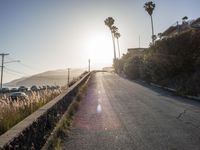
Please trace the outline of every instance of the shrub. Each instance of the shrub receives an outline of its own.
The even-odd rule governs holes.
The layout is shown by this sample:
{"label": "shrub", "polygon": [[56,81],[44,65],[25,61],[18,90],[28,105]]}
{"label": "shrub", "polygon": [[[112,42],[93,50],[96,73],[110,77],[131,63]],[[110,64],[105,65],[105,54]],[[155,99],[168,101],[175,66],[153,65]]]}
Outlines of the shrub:
{"label": "shrub", "polygon": [[200,83],[199,79],[200,73],[199,74],[200,62],[200,30],[189,30],[177,35],[159,40],[155,44],[150,46],[144,53],[140,53],[139,56],[134,53],[129,52],[123,56],[120,60],[117,60],[114,64],[116,72],[119,73],[124,72],[127,77],[131,79],[142,79],[148,82],[153,82],[161,85],[166,86],[177,89],[178,92],[182,94],[196,95],[200,94]]}
{"label": "shrub", "polygon": [[129,58],[124,65],[124,72],[127,77],[131,79],[138,79],[140,76],[140,72],[141,58],[136,56],[133,56]]}

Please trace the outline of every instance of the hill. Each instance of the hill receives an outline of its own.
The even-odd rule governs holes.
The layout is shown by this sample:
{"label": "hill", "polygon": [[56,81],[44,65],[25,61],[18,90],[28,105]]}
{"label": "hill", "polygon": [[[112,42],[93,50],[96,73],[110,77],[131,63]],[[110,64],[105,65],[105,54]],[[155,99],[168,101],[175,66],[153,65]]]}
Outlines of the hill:
{"label": "hill", "polygon": [[[68,72],[67,70],[63,70],[59,69],[61,70],[56,70],[48,71],[41,73],[33,75],[34,76],[20,78],[4,84],[4,86],[16,87],[24,85],[23,86],[31,87],[29,86],[36,85],[40,86],[45,85],[58,85],[62,86],[66,84],[67,84]],[[80,74],[84,72],[84,69],[71,69],[70,72],[70,80],[71,80],[76,77],[80,75]]]}

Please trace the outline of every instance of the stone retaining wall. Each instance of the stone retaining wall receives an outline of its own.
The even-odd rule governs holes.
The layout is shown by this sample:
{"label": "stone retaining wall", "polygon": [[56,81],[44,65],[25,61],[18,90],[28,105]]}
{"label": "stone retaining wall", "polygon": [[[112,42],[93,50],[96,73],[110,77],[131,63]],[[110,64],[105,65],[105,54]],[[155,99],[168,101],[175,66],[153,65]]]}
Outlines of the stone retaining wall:
{"label": "stone retaining wall", "polygon": [[88,73],[76,83],[67,90],[57,97],[45,105],[16,125],[9,130],[7,132],[0,136],[0,149],[4,149],[8,150],[13,149],[21,149],[19,150],[26,149],[40,149],[45,143],[51,132],[61,117],[67,109],[77,92],[79,87],[86,81],[90,74]]}

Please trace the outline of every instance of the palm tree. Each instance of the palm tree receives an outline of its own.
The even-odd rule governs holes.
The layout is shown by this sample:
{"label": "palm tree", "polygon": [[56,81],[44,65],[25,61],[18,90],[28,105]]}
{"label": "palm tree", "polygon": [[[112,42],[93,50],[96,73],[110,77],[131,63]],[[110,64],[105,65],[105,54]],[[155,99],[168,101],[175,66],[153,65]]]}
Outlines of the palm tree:
{"label": "palm tree", "polygon": [[114,54],[114,60],[116,60],[116,54],[115,45],[115,41],[113,31],[114,30],[113,25],[115,20],[111,17],[110,17],[106,18],[106,20],[104,22],[106,26],[108,26],[111,32],[113,42]]}
{"label": "palm tree", "polygon": [[119,43],[119,39],[121,36],[122,35],[118,32],[117,31],[114,35],[117,40],[118,49],[119,59],[120,57],[120,50]]}
{"label": "palm tree", "polygon": [[154,34],[153,19],[152,17],[153,11],[155,8],[155,4],[151,1],[147,2],[144,4],[145,11],[146,10],[147,11],[151,18],[152,34],[152,43],[154,44],[155,37]]}
{"label": "palm tree", "polygon": [[187,15],[186,17],[185,15],[182,19],[182,22],[183,24],[186,23],[186,22],[188,19]]}
{"label": "palm tree", "polygon": [[116,26],[112,26],[111,29],[111,31],[114,35],[118,30],[118,28]]}
{"label": "palm tree", "polygon": [[[115,44],[115,35],[118,31],[118,28],[116,26],[112,26],[111,30],[114,41],[114,46]],[[116,49],[115,51],[115,60],[116,58]]]}

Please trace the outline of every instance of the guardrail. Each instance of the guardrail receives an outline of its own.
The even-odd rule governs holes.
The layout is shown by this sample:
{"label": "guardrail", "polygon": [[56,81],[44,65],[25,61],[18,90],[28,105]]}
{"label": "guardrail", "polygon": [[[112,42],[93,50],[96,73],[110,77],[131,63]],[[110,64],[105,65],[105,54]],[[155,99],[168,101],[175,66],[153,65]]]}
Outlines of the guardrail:
{"label": "guardrail", "polygon": [[73,85],[61,94],[42,107],[40,108],[32,114],[20,122],[9,130],[7,132],[0,136],[0,149],[21,149],[19,150],[26,149],[40,149],[45,143],[51,132],[56,125],[59,120],[67,109],[77,92],[79,87],[85,82],[90,75],[90,73],[88,73]]}

